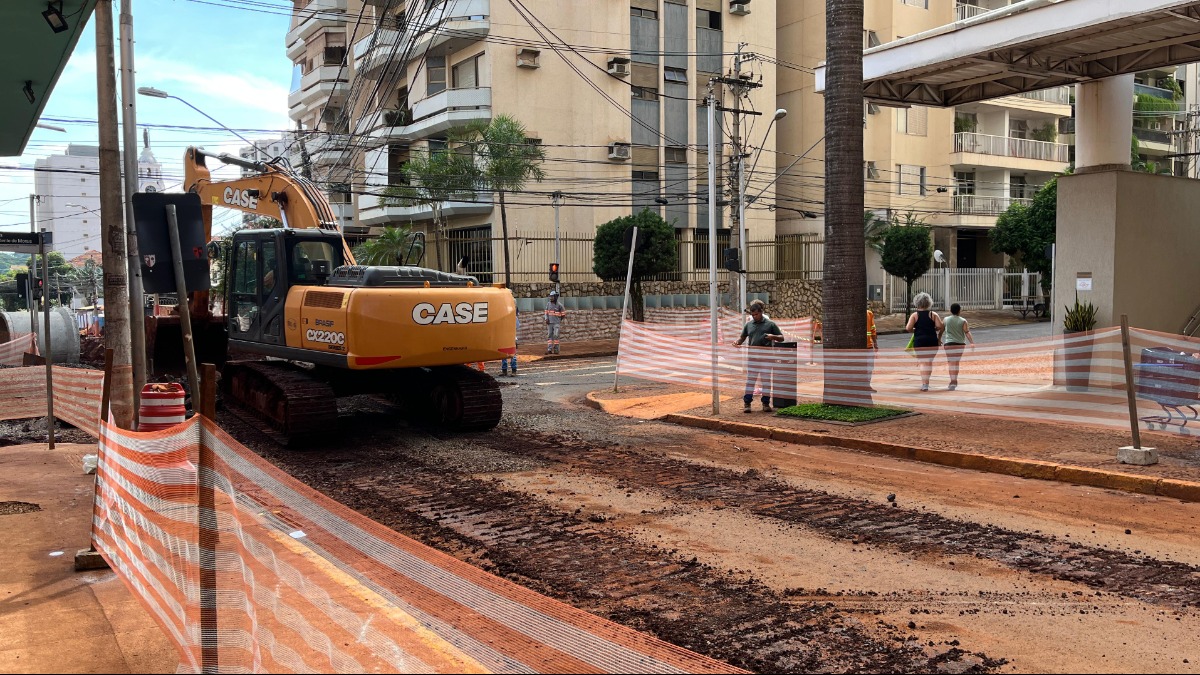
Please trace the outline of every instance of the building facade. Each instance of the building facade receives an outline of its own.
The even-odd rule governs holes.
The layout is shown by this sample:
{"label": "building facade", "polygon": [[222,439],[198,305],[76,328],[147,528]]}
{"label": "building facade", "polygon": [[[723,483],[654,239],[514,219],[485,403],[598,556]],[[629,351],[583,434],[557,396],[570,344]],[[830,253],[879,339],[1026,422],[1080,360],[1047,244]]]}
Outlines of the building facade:
{"label": "building facade", "polygon": [[[38,198],[36,216],[39,226],[53,233],[53,249],[60,252],[68,260],[92,251],[101,251],[101,235],[99,185],[99,152],[96,146],[69,144],[64,153],[36,160],[34,166],[34,188]],[[145,145],[139,157],[139,191],[147,192],[164,191],[161,165],[152,153],[147,136]]]}
{"label": "building facade", "polygon": [[[297,67],[289,113],[299,125],[304,157],[292,158],[333,194],[355,206],[356,218],[344,231],[357,236],[376,235],[386,226],[408,226],[427,233],[429,248],[438,247],[423,263],[453,270],[453,262],[468,257],[470,272],[486,276],[503,272],[499,208],[495,195],[478,191],[455,195],[441,204],[445,227],[433,232],[433,207],[427,204],[405,205],[385,198],[407,182],[401,167],[415,155],[445,150],[455,128],[508,114],[526,128],[528,142],[543,146],[545,180],[506,197],[512,269],[541,269],[554,259],[525,245],[558,229],[564,238],[592,237],[600,224],[648,207],[674,224],[681,242],[707,241],[707,108],[701,106],[714,77],[731,75],[740,44],[744,55],[739,67],[755,87],[737,106],[724,85],[716,87],[725,107],[771,111],[775,103],[775,3],[732,4],[722,0],[631,0],[617,5],[533,0],[517,4],[492,0],[397,1],[313,0],[298,3],[285,48]],[[746,216],[751,239],[774,238],[774,214],[765,206],[753,205]],[[769,117],[758,124],[746,115],[746,146],[758,152]],[[758,174],[775,175],[774,137],[756,157]],[[681,269],[708,268],[706,254],[681,256]],[[564,269],[565,278],[594,279],[588,270]],[[731,156],[726,136],[721,164]],[[730,221],[728,208],[720,221],[725,229]]]}

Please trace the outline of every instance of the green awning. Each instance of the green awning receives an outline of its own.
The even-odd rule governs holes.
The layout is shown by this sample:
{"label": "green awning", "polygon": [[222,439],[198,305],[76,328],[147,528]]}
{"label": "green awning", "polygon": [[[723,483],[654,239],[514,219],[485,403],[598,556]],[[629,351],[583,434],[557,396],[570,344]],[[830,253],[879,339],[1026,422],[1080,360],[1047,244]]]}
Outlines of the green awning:
{"label": "green awning", "polygon": [[[22,154],[47,101],[93,12],[97,0],[64,0],[60,3],[43,0],[3,0],[0,4],[0,117],[0,156],[18,156]],[[54,32],[43,13],[52,8],[60,8],[67,28],[61,32]],[[25,90],[27,81],[33,97],[32,104]]]}

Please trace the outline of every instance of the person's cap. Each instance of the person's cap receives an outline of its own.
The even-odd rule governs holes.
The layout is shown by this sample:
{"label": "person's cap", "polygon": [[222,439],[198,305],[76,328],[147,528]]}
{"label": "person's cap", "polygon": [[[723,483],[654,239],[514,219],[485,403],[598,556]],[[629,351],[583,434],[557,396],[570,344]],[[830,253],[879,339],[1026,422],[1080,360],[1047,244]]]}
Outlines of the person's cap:
{"label": "person's cap", "polygon": [[552,297],[556,297],[560,294],[556,291],[551,291],[549,295]]}

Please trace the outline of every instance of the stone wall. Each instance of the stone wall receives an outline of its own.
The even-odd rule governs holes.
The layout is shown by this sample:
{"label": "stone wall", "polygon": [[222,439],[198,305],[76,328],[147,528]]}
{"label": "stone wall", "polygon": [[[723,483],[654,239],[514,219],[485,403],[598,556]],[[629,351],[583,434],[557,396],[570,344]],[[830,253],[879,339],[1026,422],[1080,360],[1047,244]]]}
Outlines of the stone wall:
{"label": "stone wall", "polygon": [[[773,318],[788,319],[821,316],[821,281],[799,280],[783,280],[778,281],[751,281],[748,291],[752,293],[765,293],[769,295],[768,312]],[[611,339],[618,338],[620,310],[606,309],[602,310],[569,310],[560,338],[565,342]],[[564,283],[559,286],[562,297],[613,296],[624,296],[624,282],[595,282],[591,283]],[[707,294],[709,289],[707,281],[690,282],[653,281],[642,283],[643,295]],[[544,344],[546,338],[545,325],[542,315],[529,316],[522,314],[522,326],[518,335],[521,345]],[[546,298],[555,285],[548,283],[514,284],[512,289],[516,298]],[[708,307],[694,308],[646,308],[648,320],[686,313],[707,316]],[[729,293],[729,284],[721,283],[718,287],[721,294]]]}

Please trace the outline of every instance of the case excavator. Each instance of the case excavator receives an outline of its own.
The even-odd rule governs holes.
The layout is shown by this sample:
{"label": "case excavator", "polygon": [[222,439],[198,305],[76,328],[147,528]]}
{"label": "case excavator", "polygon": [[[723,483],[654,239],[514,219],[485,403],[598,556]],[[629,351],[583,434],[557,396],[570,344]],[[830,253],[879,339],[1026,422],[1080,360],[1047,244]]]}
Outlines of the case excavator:
{"label": "case excavator", "polygon": [[[281,228],[237,230],[230,239],[225,262],[224,323],[229,354],[251,357],[226,360],[222,374],[222,391],[237,405],[258,415],[289,442],[336,431],[337,397],[365,393],[386,394],[400,405],[410,417],[452,430],[486,430],[500,421],[502,405],[498,384],[492,377],[463,364],[500,359],[515,353],[515,300],[504,287],[480,285],[474,277],[412,266],[358,266],[324,194],[311,181],[295,173],[285,161],[252,162],[222,154],[215,159],[249,170],[240,179],[213,181],[202,149],[190,148],[185,153],[185,188],[201,197],[206,241],[211,241],[212,208],[225,207],[279,220]],[[188,310],[201,322],[221,320],[212,315],[207,293],[194,293]]]}

